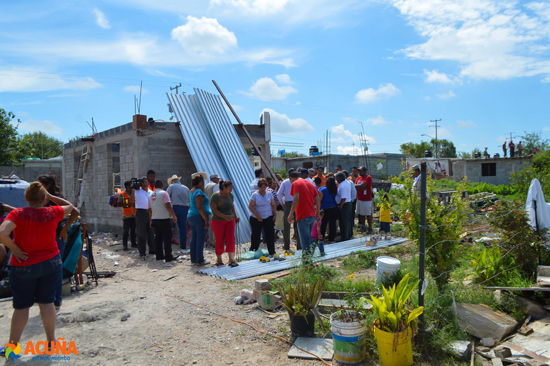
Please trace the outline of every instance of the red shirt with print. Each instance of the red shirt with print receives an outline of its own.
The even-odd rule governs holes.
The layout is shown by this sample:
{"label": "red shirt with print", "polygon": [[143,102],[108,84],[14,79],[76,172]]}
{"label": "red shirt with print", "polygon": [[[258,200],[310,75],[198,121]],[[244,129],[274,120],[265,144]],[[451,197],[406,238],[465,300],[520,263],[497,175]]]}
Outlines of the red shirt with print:
{"label": "red shirt with print", "polygon": [[373,181],[371,175],[367,175],[363,177],[361,176],[357,177],[356,181],[355,182],[356,185],[360,185],[366,183],[368,188],[364,189],[357,189],[357,196],[358,200],[363,201],[371,201],[373,197],[372,196],[372,183]]}
{"label": "red shirt with print", "polygon": [[14,231],[14,241],[23,251],[28,253],[28,259],[20,262],[13,255],[10,262],[11,266],[27,266],[45,261],[53,258],[60,253],[56,241],[56,229],[58,224],[64,217],[64,209],[60,206],[52,206],[43,208],[34,208],[28,207],[15,209],[8,214],[5,220],[15,223],[16,227]]}
{"label": "red shirt with print", "polygon": [[304,179],[299,179],[292,183],[290,195],[294,196],[297,192],[299,195],[299,200],[298,205],[296,209],[296,219],[297,221],[311,216],[315,216],[314,199],[318,196],[318,192],[315,186],[308,181]]}

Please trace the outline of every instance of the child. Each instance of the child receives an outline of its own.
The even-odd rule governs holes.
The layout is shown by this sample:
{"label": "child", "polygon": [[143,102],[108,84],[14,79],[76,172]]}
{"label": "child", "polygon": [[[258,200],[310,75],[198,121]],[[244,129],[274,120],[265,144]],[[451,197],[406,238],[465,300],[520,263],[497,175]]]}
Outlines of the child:
{"label": "child", "polygon": [[314,252],[316,247],[319,247],[320,252],[320,256],[325,256],[324,244],[324,240],[323,236],[321,232],[321,225],[322,219],[324,215],[324,211],[322,210],[321,210],[318,218],[315,219],[311,236],[314,241],[311,246],[312,255]]}
{"label": "child", "polygon": [[391,217],[391,208],[395,203],[395,194],[393,197],[393,201],[390,206],[389,199],[387,193],[382,196],[381,200],[380,209],[380,233],[390,234],[392,220]]}

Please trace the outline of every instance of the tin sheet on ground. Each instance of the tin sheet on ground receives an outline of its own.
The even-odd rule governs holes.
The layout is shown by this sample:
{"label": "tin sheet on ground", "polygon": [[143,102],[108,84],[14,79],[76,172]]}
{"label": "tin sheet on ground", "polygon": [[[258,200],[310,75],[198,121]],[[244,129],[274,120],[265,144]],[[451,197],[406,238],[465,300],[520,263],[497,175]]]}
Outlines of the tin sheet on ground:
{"label": "tin sheet on ground", "polygon": [[[212,276],[229,280],[238,280],[286,270],[301,265],[301,251],[297,251],[294,256],[288,257],[283,261],[273,261],[266,263],[262,263],[258,260],[252,260],[239,263],[239,266],[233,268],[228,266],[207,268],[199,270],[198,273],[205,274]],[[322,257],[317,255],[313,257],[314,263],[348,255],[352,252],[359,251],[369,251],[401,244],[408,240],[404,238],[393,238],[389,240],[378,241],[375,246],[365,246],[370,237],[362,237],[360,238],[325,246],[326,255]]]}
{"label": "tin sheet on ground", "polygon": [[332,339],[312,338],[302,337],[298,337],[287,355],[291,358],[317,359],[316,357],[308,353],[301,351],[297,347],[312,353],[320,357],[325,360],[332,360],[334,352]]}

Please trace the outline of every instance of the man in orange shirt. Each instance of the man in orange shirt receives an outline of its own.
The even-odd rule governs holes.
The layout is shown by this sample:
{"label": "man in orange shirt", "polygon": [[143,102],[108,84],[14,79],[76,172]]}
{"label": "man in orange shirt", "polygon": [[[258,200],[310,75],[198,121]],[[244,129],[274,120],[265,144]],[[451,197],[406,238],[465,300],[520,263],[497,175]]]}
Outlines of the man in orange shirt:
{"label": "man in orange shirt", "polygon": [[156,174],[155,173],[153,170],[149,170],[147,173],[148,187],[150,191],[155,191]]}
{"label": "man in orange shirt", "polygon": [[313,178],[317,177],[321,178],[322,182],[321,186],[324,187],[326,184],[327,178],[323,175],[324,171],[324,167],[320,166],[316,168],[317,170],[317,175]]}
{"label": "man in orange shirt", "polygon": [[359,176],[358,169],[357,167],[352,167],[352,172],[350,176],[347,178],[350,180],[354,183]]}
{"label": "man in orange shirt", "polygon": [[137,248],[136,233],[136,225],[135,216],[136,212],[135,203],[135,192],[132,188],[132,182],[127,180],[124,184],[126,189],[120,195],[117,206],[122,208],[123,218],[123,251],[128,251],[128,239],[131,238],[131,247]]}

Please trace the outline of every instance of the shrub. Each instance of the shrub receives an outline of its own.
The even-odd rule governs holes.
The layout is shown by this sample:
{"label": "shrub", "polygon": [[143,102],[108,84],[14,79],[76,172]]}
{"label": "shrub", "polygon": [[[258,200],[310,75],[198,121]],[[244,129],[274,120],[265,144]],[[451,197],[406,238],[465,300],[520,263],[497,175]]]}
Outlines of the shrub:
{"label": "shrub", "polygon": [[502,257],[500,250],[497,246],[489,249],[485,248],[476,255],[475,254],[472,261],[474,281],[478,283],[482,283],[487,286],[490,285],[508,285],[508,280],[512,275],[513,269],[516,265],[513,258],[509,256]]}
{"label": "shrub", "polygon": [[514,259],[516,264],[520,266],[519,270],[529,277],[533,279],[538,263],[539,252],[542,248],[543,243],[540,236],[529,224],[529,219],[525,210],[524,202],[520,201],[514,201],[502,200],[497,202],[495,210],[489,214],[489,219],[494,230],[500,236],[500,241],[498,245],[502,254],[510,256]]}
{"label": "shrub", "polygon": [[[448,283],[452,272],[457,266],[457,258],[460,254],[459,249],[460,234],[462,234],[462,226],[466,221],[470,210],[468,201],[462,199],[462,194],[465,188],[464,182],[457,187],[457,193],[453,194],[451,200],[452,204],[448,206],[440,206],[436,200],[435,183],[428,174],[427,181],[427,194],[430,198],[426,199],[426,224],[428,228],[426,232],[426,268],[435,281],[440,292]],[[409,218],[402,221],[409,233],[409,239],[418,242],[420,235],[420,199],[413,190],[413,180],[408,171],[402,174],[405,184],[405,191],[408,197],[403,203],[400,212],[400,217]]]}

